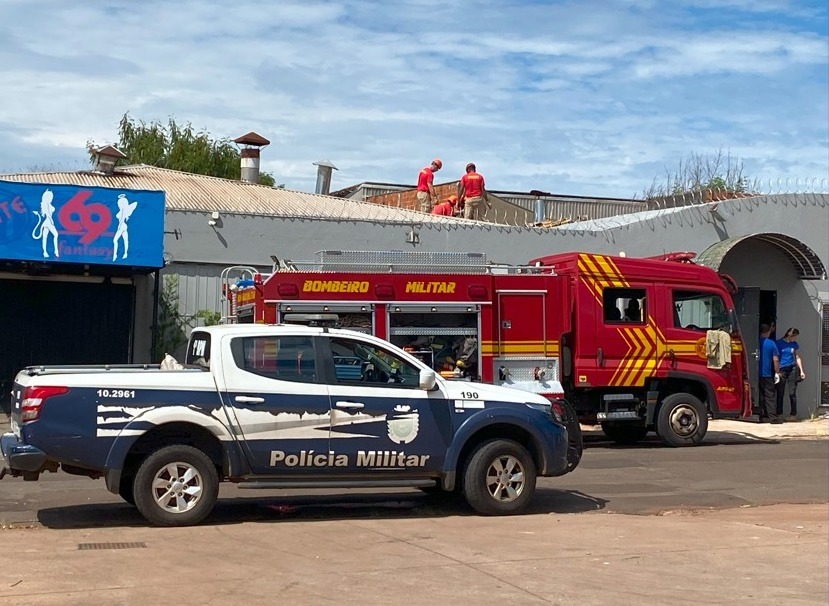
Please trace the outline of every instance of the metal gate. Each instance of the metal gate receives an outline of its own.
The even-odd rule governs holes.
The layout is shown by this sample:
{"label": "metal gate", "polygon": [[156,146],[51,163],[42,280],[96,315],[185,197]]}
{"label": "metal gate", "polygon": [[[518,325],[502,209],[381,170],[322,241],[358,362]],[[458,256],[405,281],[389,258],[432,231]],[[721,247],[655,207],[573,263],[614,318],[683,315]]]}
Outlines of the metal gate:
{"label": "metal gate", "polygon": [[127,363],[131,361],[131,352],[134,306],[134,286],[129,284],[17,279],[12,280],[0,279],[0,335],[0,403],[4,408],[8,406],[8,397],[15,373],[23,367],[34,364],[72,364]]}

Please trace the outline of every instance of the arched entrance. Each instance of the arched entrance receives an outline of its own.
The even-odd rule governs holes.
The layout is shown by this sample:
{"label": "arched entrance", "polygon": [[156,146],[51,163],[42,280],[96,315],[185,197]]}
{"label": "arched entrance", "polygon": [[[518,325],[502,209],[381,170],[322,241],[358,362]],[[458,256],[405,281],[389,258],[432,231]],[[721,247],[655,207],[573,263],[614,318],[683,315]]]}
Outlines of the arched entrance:
{"label": "arched entrance", "polygon": [[787,235],[776,233],[761,233],[752,235],[730,238],[714,244],[701,253],[695,260],[699,264],[718,270],[728,254],[741,243],[749,241],[765,244],[781,253],[791,264],[799,279],[804,280],[826,280],[826,271],[824,265],[815,252],[809,247],[795,238]]}
{"label": "arched entrance", "polygon": [[[816,410],[819,403],[821,366],[821,352],[822,308],[817,289],[811,281],[826,280],[825,265],[818,255],[807,245],[793,237],[778,233],[761,233],[732,238],[714,244],[700,254],[694,261],[731,276],[740,288],[734,300],[748,352],[756,351],[760,323],[776,323],[776,330],[772,337],[780,337],[788,327],[796,327],[800,330],[799,346],[807,378],[798,388],[798,397],[803,403],[798,412],[802,417]],[[749,366],[750,375],[756,374],[756,367]]]}

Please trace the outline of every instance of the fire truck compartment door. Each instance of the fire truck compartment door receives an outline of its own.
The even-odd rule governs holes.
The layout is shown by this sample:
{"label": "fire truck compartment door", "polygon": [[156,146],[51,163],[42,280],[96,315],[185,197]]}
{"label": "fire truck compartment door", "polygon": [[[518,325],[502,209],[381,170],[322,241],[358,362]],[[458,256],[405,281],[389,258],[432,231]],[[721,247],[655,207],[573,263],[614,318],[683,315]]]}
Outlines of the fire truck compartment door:
{"label": "fire truck compartment door", "polygon": [[547,332],[546,291],[498,290],[498,342],[494,352],[495,356],[529,356],[544,357],[548,354],[545,336]]}

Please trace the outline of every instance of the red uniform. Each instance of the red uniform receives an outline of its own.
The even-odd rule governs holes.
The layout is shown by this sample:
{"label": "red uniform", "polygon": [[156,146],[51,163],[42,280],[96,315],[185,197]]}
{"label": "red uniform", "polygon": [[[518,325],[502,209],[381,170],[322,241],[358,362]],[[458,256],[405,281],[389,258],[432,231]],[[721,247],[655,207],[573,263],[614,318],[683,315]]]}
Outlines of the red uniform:
{"label": "red uniform", "polygon": [[444,202],[433,206],[432,214],[449,216],[453,216],[454,212],[454,206],[449,202]]}
{"label": "red uniform", "polygon": [[485,186],[483,176],[473,171],[465,174],[461,177],[461,183],[464,188],[464,197],[468,199],[471,198],[481,197]]}
{"label": "red uniform", "polygon": [[429,187],[433,182],[434,175],[430,167],[425,167],[419,172],[417,187],[417,191],[427,192],[429,191]]}

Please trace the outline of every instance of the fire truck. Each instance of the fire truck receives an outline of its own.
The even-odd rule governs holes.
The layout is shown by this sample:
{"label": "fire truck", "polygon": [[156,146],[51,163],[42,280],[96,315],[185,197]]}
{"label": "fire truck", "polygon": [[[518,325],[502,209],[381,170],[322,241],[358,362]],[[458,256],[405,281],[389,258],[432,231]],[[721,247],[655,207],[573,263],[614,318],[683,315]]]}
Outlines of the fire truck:
{"label": "fire truck", "polygon": [[737,289],[732,278],[693,263],[694,253],[672,253],[648,259],[573,252],[537,258],[521,266],[490,263],[482,253],[429,253],[394,251],[320,251],[312,261],[275,261],[272,274],[258,273],[254,268],[235,266],[222,273],[223,322],[284,323],[288,322],[325,323],[373,334],[415,354],[446,378],[487,382],[542,394],[553,400],[566,399],[576,410],[582,423],[600,425],[608,438],[619,443],[636,443],[653,430],[667,446],[697,446],[706,434],[709,418],[736,418],[752,415],[747,356],[731,296]]}

